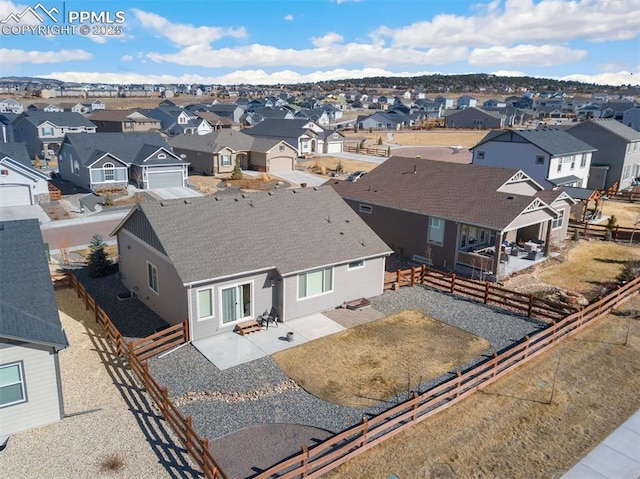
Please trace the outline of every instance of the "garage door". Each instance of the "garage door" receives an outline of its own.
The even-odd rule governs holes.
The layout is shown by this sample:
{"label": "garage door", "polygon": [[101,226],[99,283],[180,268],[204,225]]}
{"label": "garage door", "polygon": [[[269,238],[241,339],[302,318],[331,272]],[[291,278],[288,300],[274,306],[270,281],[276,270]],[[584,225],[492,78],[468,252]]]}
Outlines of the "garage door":
{"label": "garage door", "polygon": [[274,158],[270,159],[268,172],[276,172],[293,171],[293,162],[292,158],[284,157]]}
{"label": "garage door", "polygon": [[0,207],[31,205],[31,196],[29,186],[23,185],[0,185]]}
{"label": "garage door", "polygon": [[158,172],[148,171],[148,188],[157,188],[180,187],[184,186],[183,179],[183,174],[181,170],[179,171],[166,171]]}
{"label": "garage door", "polygon": [[337,153],[342,152],[342,144],[341,142],[337,142],[333,143],[329,142],[331,143],[328,143],[327,148],[328,149],[327,153]]}

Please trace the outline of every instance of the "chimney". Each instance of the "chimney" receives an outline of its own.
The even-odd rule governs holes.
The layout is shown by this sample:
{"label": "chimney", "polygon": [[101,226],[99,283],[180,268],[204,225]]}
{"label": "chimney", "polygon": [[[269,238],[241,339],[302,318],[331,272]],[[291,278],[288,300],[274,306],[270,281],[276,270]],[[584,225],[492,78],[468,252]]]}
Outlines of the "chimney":
{"label": "chimney", "polygon": [[416,174],[417,172],[417,165],[414,165],[413,173]]}

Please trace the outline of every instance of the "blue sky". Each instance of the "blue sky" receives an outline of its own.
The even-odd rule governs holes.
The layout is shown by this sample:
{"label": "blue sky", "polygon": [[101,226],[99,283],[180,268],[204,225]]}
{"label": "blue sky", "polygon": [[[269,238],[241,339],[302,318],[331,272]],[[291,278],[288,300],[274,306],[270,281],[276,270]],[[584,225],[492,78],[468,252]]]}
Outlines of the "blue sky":
{"label": "blue sky", "polygon": [[[288,83],[384,75],[480,73],[535,76],[610,84],[639,84],[640,67],[640,0],[499,0],[487,1],[447,0],[261,0],[101,1],[56,0],[27,3],[0,0],[0,75],[38,76],[78,82],[141,83]],[[90,17],[81,23],[77,18],[82,15]]]}

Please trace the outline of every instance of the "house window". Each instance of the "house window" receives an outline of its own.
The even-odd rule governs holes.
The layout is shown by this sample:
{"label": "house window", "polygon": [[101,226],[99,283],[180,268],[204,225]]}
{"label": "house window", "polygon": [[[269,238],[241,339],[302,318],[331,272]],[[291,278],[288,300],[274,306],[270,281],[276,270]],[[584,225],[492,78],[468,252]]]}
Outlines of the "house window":
{"label": "house window", "polygon": [[229,154],[225,155],[222,155],[221,160],[221,166],[231,166],[232,162],[231,159],[231,155],[227,155]]}
{"label": "house window", "polygon": [[483,119],[474,119],[473,122],[474,125],[483,125]]}
{"label": "house window", "polygon": [[428,242],[433,243],[439,245],[443,245],[444,233],[444,220],[439,218],[431,217],[429,218],[428,237]]}
{"label": "house window", "polygon": [[334,138],[332,139],[339,139],[339,134],[337,133],[333,133],[332,137]]}
{"label": "house window", "polygon": [[624,180],[628,179],[631,175],[631,165],[628,165],[624,167],[623,171],[623,175],[622,179]]}
{"label": "house window", "polygon": [[0,366],[0,407],[3,407],[26,402],[26,394],[22,362],[16,362],[18,363],[7,364]]}
{"label": "house window", "polygon": [[587,154],[585,153],[584,152],[581,156],[580,167],[582,168],[586,167],[587,158]]}
{"label": "house window", "polygon": [[300,274],[298,278],[298,298],[301,299],[315,296],[332,291],[333,284],[332,283],[332,268],[326,268],[306,273]]}
{"label": "house window", "polygon": [[560,173],[562,170],[562,160],[560,157],[558,160],[557,172]]}
{"label": "house window", "polygon": [[560,215],[559,217],[553,220],[552,221],[552,229],[558,229],[562,227],[563,223],[563,215]]}
{"label": "house window", "polygon": [[45,136],[52,136],[54,135],[52,127],[45,127],[43,128],[42,129],[42,135]]}
{"label": "house window", "polygon": [[164,153],[161,153],[157,155],[157,158],[160,159],[166,159],[167,157],[168,156]]}
{"label": "house window", "polygon": [[131,121],[125,121],[124,124],[124,128],[126,129],[130,129],[132,128],[132,124]]}
{"label": "house window", "polygon": [[348,270],[352,270],[357,269],[364,268],[365,264],[364,260],[360,260],[358,261],[350,262],[348,265]]}
{"label": "house window", "polygon": [[158,282],[158,272],[156,267],[152,263],[147,262],[148,284],[149,288],[155,292],[155,293],[159,293]]}
{"label": "house window", "polygon": [[9,174],[9,170],[7,169],[0,169],[0,176],[8,176]]}
{"label": "house window", "polygon": [[103,166],[104,177],[104,181],[114,181],[115,179],[115,172],[114,168],[115,168],[114,164],[110,163],[105,163]]}
{"label": "house window", "polygon": [[77,175],[79,175],[79,163],[76,161],[74,161],[74,166],[73,164],[74,172]]}
{"label": "house window", "polygon": [[535,164],[543,165],[545,160],[545,157],[543,156],[536,156]]}
{"label": "house window", "polygon": [[486,159],[485,158],[485,152],[483,151],[478,151],[477,155],[477,159],[480,160]]}
{"label": "house window", "polygon": [[372,206],[364,204],[359,204],[359,212],[367,214],[372,214]]}
{"label": "house window", "polygon": [[209,318],[213,316],[213,307],[212,300],[213,298],[212,289],[206,289],[198,291],[198,319],[202,319]]}
{"label": "house window", "polygon": [[575,166],[575,156],[572,156],[570,162],[570,170],[574,170]]}
{"label": "house window", "polygon": [[281,152],[285,151],[285,146],[281,144],[279,147],[279,151]]}

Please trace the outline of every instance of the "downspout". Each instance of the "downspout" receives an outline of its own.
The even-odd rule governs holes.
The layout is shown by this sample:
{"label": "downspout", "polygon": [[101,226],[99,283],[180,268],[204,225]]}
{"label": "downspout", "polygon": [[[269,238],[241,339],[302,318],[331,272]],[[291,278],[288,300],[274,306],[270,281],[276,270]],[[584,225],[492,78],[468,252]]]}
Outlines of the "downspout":
{"label": "downspout", "polygon": [[498,269],[502,252],[502,247],[504,232],[500,230],[500,234],[496,236],[497,242],[494,246],[495,250],[493,270],[493,274],[497,282],[498,276]]}

